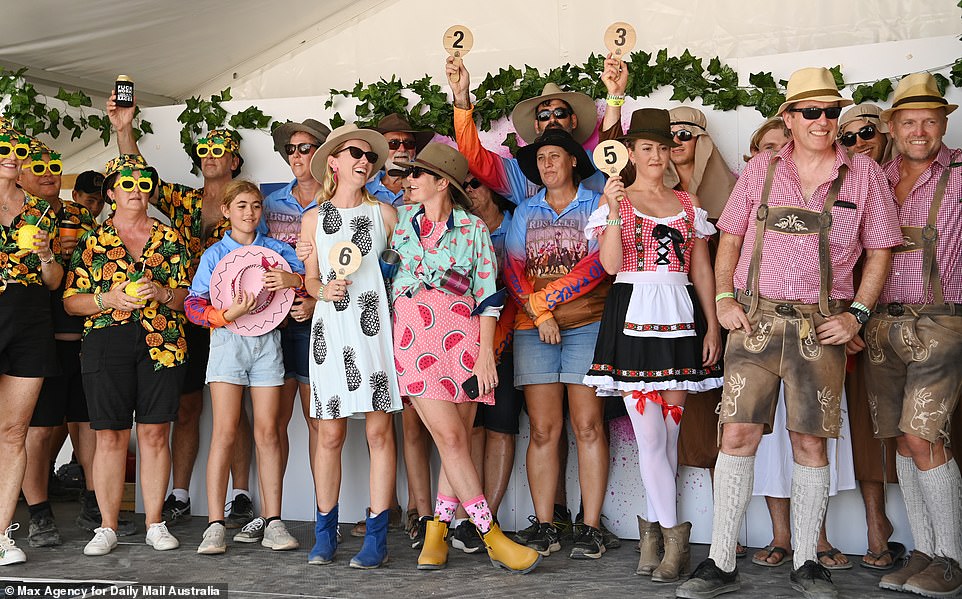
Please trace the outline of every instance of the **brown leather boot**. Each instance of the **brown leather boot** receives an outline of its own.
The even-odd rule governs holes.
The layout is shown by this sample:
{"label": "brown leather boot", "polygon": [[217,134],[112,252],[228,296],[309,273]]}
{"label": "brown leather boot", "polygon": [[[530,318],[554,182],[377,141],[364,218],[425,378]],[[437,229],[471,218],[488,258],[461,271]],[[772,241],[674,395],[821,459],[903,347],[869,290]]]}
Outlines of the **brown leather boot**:
{"label": "brown leather boot", "polygon": [[491,528],[482,538],[487,548],[490,559],[493,565],[520,573],[527,573],[534,569],[543,557],[535,550],[512,541],[505,536],[497,524],[492,524]]}
{"label": "brown leather boot", "polygon": [[657,522],[649,522],[638,515],[639,539],[639,545],[640,555],[636,575],[651,576],[652,572],[660,565],[661,561],[660,555],[663,550],[663,540],[661,532],[661,528]]}
{"label": "brown leather boot", "polygon": [[915,549],[911,554],[906,565],[901,568],[882,577],[879,583],[879,588],[902,592],[904,584],[913,576],[925,570],[932,563],[932,558],[926,554]]}
{"label": "brown leather boot", "polygon": [[935,556],[930,564],[926,569],[910,578],[904,583],[902,591],[913,593],[927,597],[948,597],[955,596],[962,588],[962,571],[958,562],[951,558],[943,556]]}
{"label": "brown leather boot", "polygon": [[448,546],[446,540],[446,536],[448,529],[447,523],[441,521],[436,517],[432,520],[427,522],[424,540],[418,559],[417,569],[422,570],[437,570],[445,568],[448,555]]}
{"label": "brown leather boot", "polygon": [[658,567],[652,573],[652,582],[674,582],[678,580],[681,574],[687,573],[690,568],[690,549],[689,542],[691,527],[691,522],[685,522],[670,528],[661,527],[665,550],[664,557]]}

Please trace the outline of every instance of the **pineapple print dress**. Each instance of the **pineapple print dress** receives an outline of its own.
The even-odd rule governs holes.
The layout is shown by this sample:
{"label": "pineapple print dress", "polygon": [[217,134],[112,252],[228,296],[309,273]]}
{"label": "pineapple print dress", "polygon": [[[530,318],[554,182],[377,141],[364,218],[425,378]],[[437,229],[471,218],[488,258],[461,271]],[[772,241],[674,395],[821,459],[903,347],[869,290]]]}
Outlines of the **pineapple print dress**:
{"label": "pineapple print dress", "polygon": [[336,276],[328,261],[328,255],[332,246],[343,241],[351,241],[361,250],[362,258],[360,268],[348,277],[351,282],[345,299],[332,302],[318,301],[313,315],[309,363],[312,400],[311,417],[325,419],[362,417],[364,413],[374,411],[394,412],[402,409],[393,357],[392,330],[386,289],[379,265],[379,256],[387,246],[387,235],[378,206],[367,203],[348,209],[337,208],[328,201],[319,206],[315,241],[322,283],[326,284]]}

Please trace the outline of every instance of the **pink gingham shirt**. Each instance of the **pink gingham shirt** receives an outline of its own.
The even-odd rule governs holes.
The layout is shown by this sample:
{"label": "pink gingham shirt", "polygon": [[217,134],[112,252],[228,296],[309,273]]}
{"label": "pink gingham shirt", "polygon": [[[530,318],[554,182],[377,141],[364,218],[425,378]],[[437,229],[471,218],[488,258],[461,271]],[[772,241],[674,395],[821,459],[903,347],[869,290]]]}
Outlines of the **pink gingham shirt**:
{"label": "pink gingham shirt", "polygon": [[[825,198],[843,162],[849,167],[838,197],[839,202],[854,204],[856,208],[835,205],[831,211],[833,219],[829,240],[833,279],[829,298],[834,299],[853,299],[855,292],[852,276],[853,267],[865,248],[872,249],[890,248],[900,244],[902,239],[891,190],[881,168],[869,158],[859,155],[849,158],[841,145],[835,144],[836,158],[831,178],[817,188],[808,202],[804,201],[797,169],[793,161],[794,142],[789,142],[778,154],[781,158],[777,165],[768,204],[772,206],[796,206],[819,212],[823,209]],[[819,296],[818,235],[795,236],[766,230],[759,277],[759,293],[764,298],[816,304]],[[765,151],[751,160],[738,180],[718,222],[718,229],[744,238],[734,277],[734,287],[746,290],[750,262],[755,241],[755,218],[772,153]]]}
{"label": "pink gingham shirt", "polygon": [[[962,222],[962,168],[956,167],[951,170],[942,203],[937,216],[938,242],[936,252],[936,260],[942,281],[944,302],[962,304]],[[943,144],[938,154],[927,170],[921,174],[902,205],[894,202],[900,226],[924,227],[927,223],[929,211],[938,181],[949,164],[962,160],[962,150],[951,150]],[[933,288],[923,289],[923,251],[901,252],[893,255],[891,270],[881,293],[879,301],[885,303],[896,302],[917,304],[934,302]],[[884,166],[884,170],[893,190],[900,180],[899,169],[902,158],[898,156]]]}

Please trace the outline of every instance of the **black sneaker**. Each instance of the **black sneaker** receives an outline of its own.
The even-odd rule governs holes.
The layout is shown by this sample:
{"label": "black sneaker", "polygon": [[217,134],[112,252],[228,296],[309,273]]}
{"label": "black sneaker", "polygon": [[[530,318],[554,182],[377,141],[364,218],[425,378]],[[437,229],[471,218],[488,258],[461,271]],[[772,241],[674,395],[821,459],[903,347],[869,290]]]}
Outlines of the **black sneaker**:
{"label": "black sneaker", "polygon": [[514,541],[521,544],[526,545],[529,539],[538,532],[540,524],[535,515],[528,515],[529,526],[521,530],[516,532],[513,536]]}
{"label": "black sneaker", "polygon": [[[101,527],[102,521],[102,517],[97,502],[95,492],[85,490],[81,492],[80,502],[81,504],[81,510],[74,523],[80,528],[91,533],[95,533],[96,529]],[[137,528],[135,523],[131,520],[120,518],[118,520],[118,527],[115,531],[116,536],[131,536],[137,534]]]}
{"label": "black sneaker", "polygon": [[477,552],[484,548],[484,544],[478,531],[474,524],[467,520],[463,520],[455,529],[451,537],[451,544],[454,548],[459,549],[465,553],[472,554]]}
{"label": "black sneaker", "polygon": [[560,539],[570,540],[578,536],[571,518],[571,511],[566,507],[555,503],[553,514],[553,521],[552,523],[559,533]]}
{"label": "black sneaker", "polygon": [[29,546],[36,548],[43,547],[49,547],[61,545],[63,541],[53,516],[49,511],[30,518],[28,537]]}
{"label": "black sneaker", "polygon": [[831,579],[831,575],[827,568],[813,560],[807,560],[800,568],[792,571],[790,577],[791,587],[808,599],[833,599],[838,596]]}
{"label": "black sneaker", "polygon": [[421,549],[423,545],[424,539],[426,532],[426,527],[427,523],[433,520],[434,516],[421,516],[418,520],[416,525],[409,534],[409,537],[411,541],[411,547],[414,549]]}
{"label": "black sneaker", "polygon": [[713,559],[709,558],[699,564],[687,581],[676,588],[676,597],[688,599],[709,599],[722,594],[736,591],[741,588],[737,567],[732,572],[725,572],[718,568]]}
{"label": "black sneaker", "polygon": [[580,527],[580,533],[573,545],[570,554],[570,559],[599,559],[606,551],[603,535],[600,529],[592,527],[583,523]]}
{"label": "black sneaker", "polygon": [[255,518],[254,507],[251,498],[245,494],[239,494],[229,505],[229,513],[225,521],[225,527],[228,529],[235,529],[243,527]]}
{"label": "black sneaker", "polygon": [[[602,534],[606,550],[620,547],[621,541],[619,537],[605,527],[604,522],[608,518],[602,513],[600,519],[601,520],[599,528]],[[578,538],[582,532],[581,529],[583,525],[583,514],[579,512],[572,526],[572,530],[574,538]]]}
{"label": "black sneaker", "polygon": [[165,499],[162,510],[162,519],[168,526],[183,522],[190,520],[190,501],[184,502],[178,501],[172,493]]}
{"label": "black sneaker", "polygon": [[61,466],[56,472],[56,476],[59,480],[62,486],[67,489],[73,489],[79,491],[83,491],[86,487],[85,476],[82,468],[76,461],[72,461]]}
{"label": "black sneaker", "polygon": [[560,536],[560,532],[553,523],[539,523],[537,532],[529,537],[526,544],[529,548],[533,549],[543,556],[547,557],[553,552],[559,551],[561,547]]}

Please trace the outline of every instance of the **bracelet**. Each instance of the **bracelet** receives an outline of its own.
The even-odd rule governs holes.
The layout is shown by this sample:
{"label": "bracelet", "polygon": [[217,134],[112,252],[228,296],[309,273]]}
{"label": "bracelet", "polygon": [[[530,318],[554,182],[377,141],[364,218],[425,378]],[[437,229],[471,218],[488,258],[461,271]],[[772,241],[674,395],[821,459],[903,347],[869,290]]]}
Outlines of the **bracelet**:
{"label": "bracelet", "polygon": [[171,288],[167,288],[167,295],[166,299],[162,302],[165,305],[169,304],[174,298],[174,293],[172,289]]}
{"label": "bracelet", "polygon": [[328,302],[331,301],[324,297],[324,293],[326,286],[325,284],[321,283],[319,289],[318,294],[318,298],[322,301]]}
{"label": "bracelet", "polygon": [[103,303],[102,294],[100,293],[95,293],[94,297],[95,303],[98,308],[101,312],[105,311],[105,307]]}
{"label": "bracelet", "polygon": [[54,254],[51,252],[49,259],[45,260],[37,254],[39,259],[42,264],[48,264],[54,261]]}
{"label": "bracelet", "polygon": [[865,305],[858,302],[853,301],[850,306],[852,308],[856,309],[865,313],[871,313],[871,309],[870,311]]}
{"label": "bracelet", "polygon": [[606,221],[606,225],[609,226],[622,226],[622,220],[621,218],[618,218],[614,219],[609,219]]}
{"label": "bracelet", "polygon": [[715,296],[715,300],[716,304],[718,302],[722,299],[730,298],[735,299],[735,294],[732,292],[722,292],[724,293],[720,293]]}
{"label": "bracelet", "polygon": [[610,106],[614,107],[618,107],[622,106],[625,102],[625,95],[615,95],[609,94],[606,98],[606,103]]}

